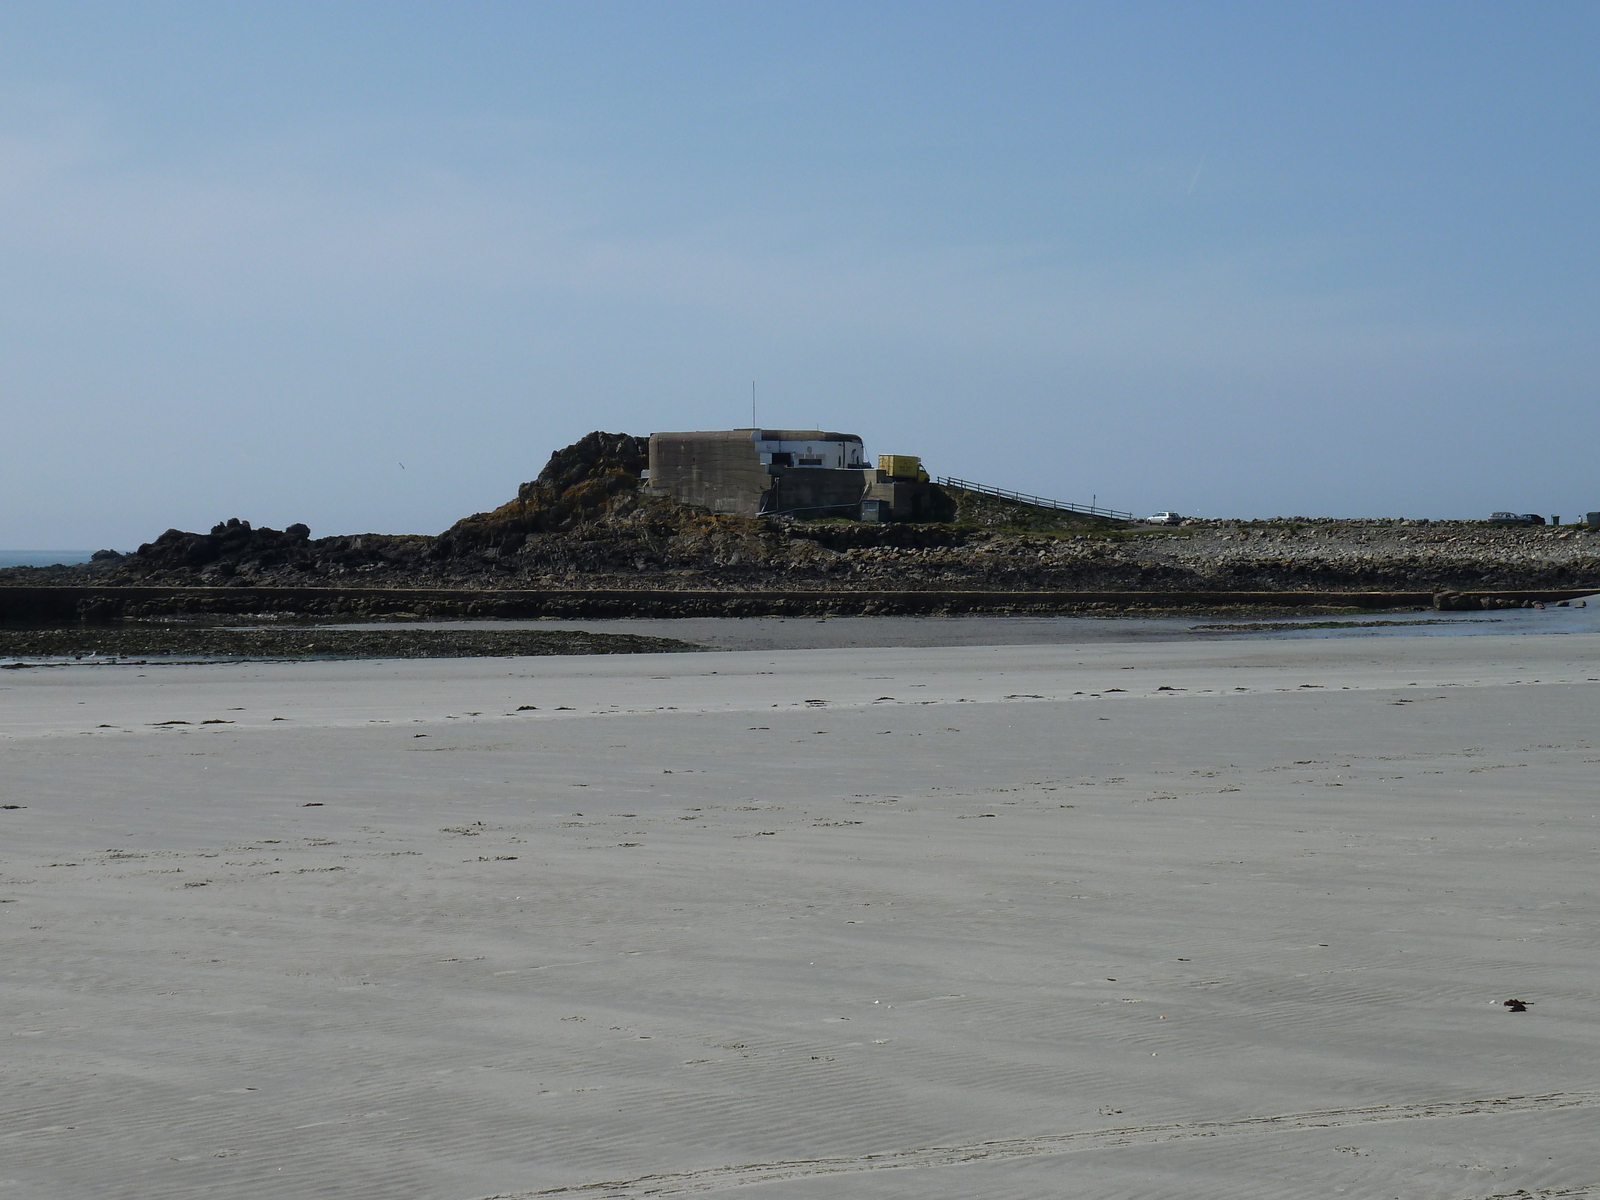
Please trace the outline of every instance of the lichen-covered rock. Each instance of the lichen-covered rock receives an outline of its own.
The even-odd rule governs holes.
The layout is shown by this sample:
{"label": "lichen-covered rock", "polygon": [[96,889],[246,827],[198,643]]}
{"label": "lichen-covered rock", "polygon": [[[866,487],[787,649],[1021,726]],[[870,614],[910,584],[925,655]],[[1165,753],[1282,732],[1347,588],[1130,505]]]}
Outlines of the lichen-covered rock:
{"label": "lichen-covered rock", "polygon": [[648,464],[648,438],[596,431],[554,454],[536,479],[522,484],[515,499],[488,513],[479,513],[457,522],[439,538],[433,556],[443,558],[485,551],[508,554],[520,549],[529,535],[570,530],[576,526],[610,518],[625,516],[633,511],[641,476]]}

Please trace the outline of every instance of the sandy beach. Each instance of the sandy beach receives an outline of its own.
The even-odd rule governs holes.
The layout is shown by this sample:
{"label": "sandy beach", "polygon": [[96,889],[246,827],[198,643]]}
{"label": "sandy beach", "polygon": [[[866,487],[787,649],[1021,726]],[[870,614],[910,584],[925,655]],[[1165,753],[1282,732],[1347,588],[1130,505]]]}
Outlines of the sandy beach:
{"label": "sandy beach", "polygon": [[1600,633],[778,649],[585,657],[55,667],[0,677],[1,1197],[439,1200],[552,1195],[948,1198],[1333,1196],[1427,1200],[1600,1195],[1600,730]]}

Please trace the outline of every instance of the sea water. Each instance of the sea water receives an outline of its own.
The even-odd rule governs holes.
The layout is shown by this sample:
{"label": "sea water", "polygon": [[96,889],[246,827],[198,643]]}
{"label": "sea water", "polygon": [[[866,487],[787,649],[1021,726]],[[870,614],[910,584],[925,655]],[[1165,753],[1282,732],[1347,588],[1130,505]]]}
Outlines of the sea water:
{"label": "sea water", "polygon": [[71,565],[90,561],[93,551],[67,550],[0,550],[0,568],[19,566],[38,566]]}

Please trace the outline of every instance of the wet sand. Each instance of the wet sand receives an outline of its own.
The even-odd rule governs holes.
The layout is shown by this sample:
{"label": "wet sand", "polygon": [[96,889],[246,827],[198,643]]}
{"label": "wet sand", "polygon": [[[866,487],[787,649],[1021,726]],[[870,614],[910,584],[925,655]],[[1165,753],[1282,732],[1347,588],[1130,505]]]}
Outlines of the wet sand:
{"label": "wet sand", "polygon": [[1068,645],[1091,643],[1316,637],[1449,636],[1481,634],[1600,633],[1600,602],[1583,607],[1467,612],[1402,611],[1327,617],[1302,615],[1266,619],[1231,616],[1025,616],[1021,615],[693,618],[640,618],[572,621],[534,620],[481,620],[385,622],[325,626],[332,629],[377,630],[401,628],[460,632],[525,629],[680,639],[713,649],[754,650],[881,648],[932,648],[964,646]]}
{"label": "wet sand", "polygon": [[54,662],[90,659],[150,659],[196,661],[331,658],[428,658],[668,652],[700,649],[674,639],[567,629],[504,627],[489,623],[456,630],[400,625],[369,626],[353,629],[299,624],[244,628],[185,622],[120,622],[108,625],[79,625],[49,629],[0,629],[0,669],[22,669]]}
{"label": "wet sand", "polygon": [[1600,851],[1600,634],[1396,638],[735,651],[716,654],[55,668],[0,678],[0,819],[0,926],[5,938],[0,1194],[24,1197],[482,1197],[583,1192],[617,1197],[722,1192],[770,1197],[1341,1196],[1436,1198],[1600,1193],[1600,900],[1592,883]]}

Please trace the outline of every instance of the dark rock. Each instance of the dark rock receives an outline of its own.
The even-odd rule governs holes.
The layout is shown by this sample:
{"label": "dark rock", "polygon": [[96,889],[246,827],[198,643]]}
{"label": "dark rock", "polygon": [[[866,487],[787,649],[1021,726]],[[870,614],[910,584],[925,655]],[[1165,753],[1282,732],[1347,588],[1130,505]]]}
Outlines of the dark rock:
{"label": "dark rock", "polygon": [[135,555],[143,565],[159,570],[196,570],[226,559],[228,574],[245,562],[258,563],[264,557],[273,556],[276,561],[283,561],[285,551],[304,546],[310,532],[304,524],[294,524],[282,532],[265,527],[253,528],[249,522],[234,518],[213,526],[209,535],[169,529],[154,541],[140,546]]}
{"label": "dark rock", "polygon": [[75,608],[80,621],[91,624],[104,624],[113,621],[121,615],[121,606],[104,597],[95,598],[79,601]]}
{"label": "dark rock", "polygon": [[649,438],[595,431],[587,435],[578,442],[554,453],[535,481],[519,488],[519,497],[532,487],[542,487],[562,493],[590,479],[618,473],[637,481],[648,465]]}
{"label": "dark rock", "polygon": [[530,535],[566,531],[598,521],[625,516],[632,512],[641,475],[648,465],[648,438],[596,431],[554,454],[536,479],[522,484],[515,499],[489,513],[479,513],[456,523],[441,536],[430,557],[445,559],[495,550],[500,554],[511,554],[523,547]]}
{"label": "dark rock", "polygon": [[980,536],[970,531],[937,524],[888,523],[881,525],[831,522],[816,524],[793,522],[786,527],[790,536],[815,542],[835,551],[873,547],[916,548],[937,548],[959,547]]}

